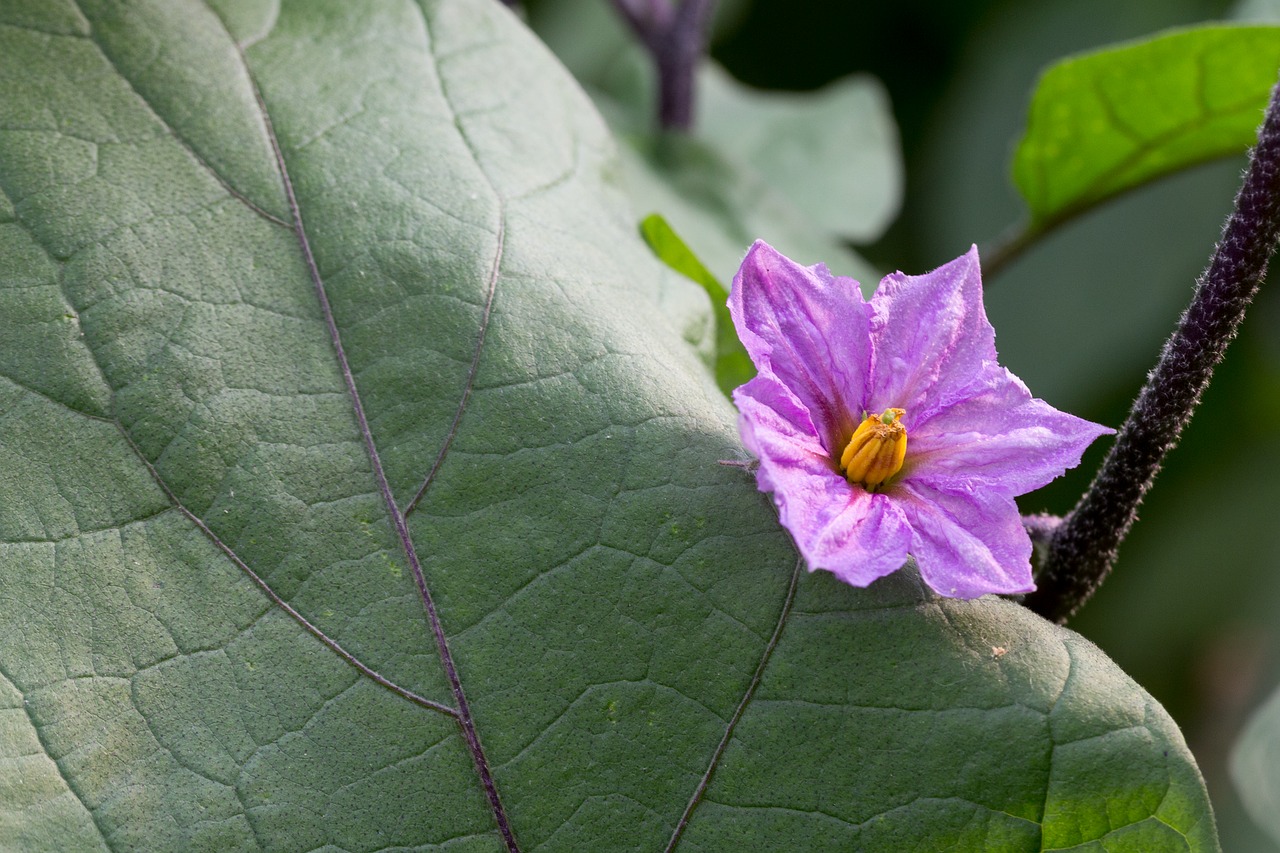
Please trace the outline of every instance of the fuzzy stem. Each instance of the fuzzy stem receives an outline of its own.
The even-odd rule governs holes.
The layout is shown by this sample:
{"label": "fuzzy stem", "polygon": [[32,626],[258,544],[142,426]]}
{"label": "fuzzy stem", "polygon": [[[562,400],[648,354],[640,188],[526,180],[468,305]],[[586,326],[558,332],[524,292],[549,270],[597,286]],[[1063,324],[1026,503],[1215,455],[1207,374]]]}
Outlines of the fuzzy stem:
{"label": "fuzzy stem", "polygon": [[1139,506],[1166,455],[1177,442],[1260,283],[1280,235],[1280,85],[1274,90],[1244,180],[1207,269],[1198,279],[1195,294],[1138,397],[1111,450],[1087,492],[1051,538],[1036,590],[1023,600],[1030,609],[1055,622],[1064,623],[1089,598],[1110,571],[1119,546],[1134,520]]}
{"label": "fuzzy stem", "polygon": [[669,0],[614,0],[615,7],[650,53],[658,74],[658,122],[662,129],[686,132],[692,128],[695,96],[695,73],[704,48],[714,0],[682,0],[674,9]]}

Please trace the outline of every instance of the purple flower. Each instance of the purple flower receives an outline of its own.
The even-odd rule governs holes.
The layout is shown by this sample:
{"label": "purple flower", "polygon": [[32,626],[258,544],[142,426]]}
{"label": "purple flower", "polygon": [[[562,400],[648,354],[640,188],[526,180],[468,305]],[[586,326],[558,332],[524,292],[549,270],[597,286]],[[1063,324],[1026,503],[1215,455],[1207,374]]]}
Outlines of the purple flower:
{"label": "purple flower", "polygon": [[1043,485],[1078,464],[1085,447],[1109,429],[1057,410],[1032,396],[1020,380],[997,363],[993,330],[984,313],[977,249],[923,276],[888,275],[868,302],[853,279],[833,276],[823,264],[804,268],[757,240],[734,279],[729,305],[739,336],[760,373],[734,392],[744,444],[759,459],[758,486],[773,494],[781,519],[811,569],[826,569],[854,586],[865,586],[915,558],[925,582],[941,595],[963,598],[1032,591],[1031,546],[1013,498]]}

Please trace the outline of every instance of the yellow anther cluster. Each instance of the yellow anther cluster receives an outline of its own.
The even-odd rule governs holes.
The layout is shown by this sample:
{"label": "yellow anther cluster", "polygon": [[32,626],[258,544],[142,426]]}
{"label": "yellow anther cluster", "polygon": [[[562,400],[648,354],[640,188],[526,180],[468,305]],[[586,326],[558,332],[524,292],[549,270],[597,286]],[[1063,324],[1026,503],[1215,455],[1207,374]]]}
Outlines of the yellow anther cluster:
{"label": "yellow anther cluster", "polygon": [[873,493],[901,469],[905,455],[907,440],[907,430],[900,420],[906,412],[899,408],[888,408],[882,414],[869,414],[856,429],[841,456],[840,467],[851,484],[862,486]]}

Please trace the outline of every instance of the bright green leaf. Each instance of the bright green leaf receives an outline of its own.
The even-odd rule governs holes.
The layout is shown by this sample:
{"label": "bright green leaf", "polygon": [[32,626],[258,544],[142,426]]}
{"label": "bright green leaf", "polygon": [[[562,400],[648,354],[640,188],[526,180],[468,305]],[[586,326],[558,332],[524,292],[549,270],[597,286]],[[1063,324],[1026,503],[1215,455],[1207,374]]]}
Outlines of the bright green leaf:
{"label": "bright green leaf", "polygon": [[660,214],[654,213],[641,220],[639,228],[642,237],[657,257],[669,267],[702,286],[714,303],[727,301],[728,291],[710,272]]}
{"label": "bright green leaf", "polygon": [[657,850],[682,831],[681,849],[1161,849],[1215,850],[1212,819],[1198,770],[1167,714],[1090,644],[1005,600],[937,601],[910,568],[863,591],[805,572],[750,475],[717,461],[742,454],[732,413],[687,338],[709,316],[703,291],[664,271],[639,238],[616,181],[615,147],[582,92],[507,10],[490,0],[249,2],[33,0],[0,8],[0,504],[0,848],[24,850],[501,850],[503,821],[524,850]]}
{"label": "bright green leaf", "polygon": [[1014,155],[1013,180],[1030,207],[1033,228],[1043,228],[1128,189],[1211,159],[1241,154],[1254,143],[1266,101],[1280,71],[1280,27],[1214,25],[1170,32],[1152,39],[1070,58],[1048,69],[1038,83],[1029,110],[1027,130]]}
{"label": "bright green leaf", "polygon": [[715,355],[714,366],[717,384],[726,395],[756,375],[755,367],[738,337],[727,305],[728,291],[708,270],[660,214],[646,216],[640,223],[640,231],[646,242],[663,263],[702,286],[710,298],[715,317]]}

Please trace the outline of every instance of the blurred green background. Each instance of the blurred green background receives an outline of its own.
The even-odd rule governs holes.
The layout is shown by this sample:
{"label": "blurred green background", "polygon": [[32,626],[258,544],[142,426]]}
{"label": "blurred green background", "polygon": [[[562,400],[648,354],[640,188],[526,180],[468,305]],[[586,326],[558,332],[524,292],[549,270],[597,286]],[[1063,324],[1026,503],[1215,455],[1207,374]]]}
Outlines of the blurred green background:
{"label": "blurred green background", "polygon": [[[878,269],[923,272],[962,254],[972,242],[988,248],[1024,214],[1009,177],[1009,155],[1023,128],[1028,100],[1041,68],[1066,55],[1206,20],[1267,18],[1275,8],[1268,2],[1097,0],[924,0],[906,5],[815,0],[726,0],[719,9],[710,53],[740,81],[764,89],[809,91],[856,71],[882,80],[901,136],[906,181],[901,211],[883,236],[856,249]],[[1193,421],[1159,478],[1121,552],[1115,572],[1071,626],[1098,644],[1177,718],[1207,778],[1225,851],[1278,850],[1244,815],[1227,773],[1228,752],[1249,713],[1280,683],[1280,551],[1276,537],[1280,497],[1280,297],[1267,282]],[[1118,427],[1213,249],[1245,162],[1244,155],[1176,176],[1116,200],[1054,232],[987,282],[987,306],[1003,362],[1038,395],[1061,409]],[[599,0],[542,0],[528,4],[529,20],[564,54],[597,38]],[[1069,476],[1021,501],[1024,511],[1067,512],[1083,490],[1108,444],[1101,441]]]}

